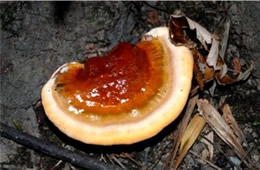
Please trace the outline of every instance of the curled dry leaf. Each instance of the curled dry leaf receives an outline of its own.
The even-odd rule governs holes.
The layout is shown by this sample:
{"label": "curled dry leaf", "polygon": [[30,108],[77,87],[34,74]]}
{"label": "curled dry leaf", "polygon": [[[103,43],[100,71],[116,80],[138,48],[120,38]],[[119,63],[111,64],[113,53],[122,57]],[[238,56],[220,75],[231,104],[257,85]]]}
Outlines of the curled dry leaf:
{"label": "curled dry leaf", "polygon": [[169,23],[169,31],[171,40],[173,44],[177,45],[183,45],[189,48],[192,52],[194,59],[194,74],[198,84],[201,90],[203,89],[205,83],[215,78],[219,84],[224,85],[231,84],[238,81],[246,79],[250,74],[252,69],[251,66],[243,73],[239,71],[238,77],[232,77],[228,75],[228,68],[223,59],[225,53],[230,25],[230,21],[226,21],[225,28],[228,31],[225,31],[224,36],[221,42],[222,47],[219,51],[219,42],[217,36],[213,35],[202,26],[196,22],[187,17],[183,15],[171,15]]}
{"label": "curled dry leaf", "polygon": [[201,42],[205,49],[207,49],[207,44],[211,44],[212,38],[211,32],[210,34],[206,29],[196,22],[187,17],[185,18],[187,19],[190,29],[192,30],[196,30],[197,39]]}
{"label": "curled dry leaf", "polygon": [[233,84],[233,83],[246,80],[250,75],[254,67],[252,63],[247,70],[243,72],[240,72],[236,78],[234,78],[230,76],[227,74],[225,74],[222,78],[222,76],[221,72],[217,72],[215,73],[215,77],[218,83],[222,85],[224,85]]}
{"label": "curled dry leaf", "polygon": [[236,136],[232,130],[220,114],[213,106],[209,104],[207,100],[198,100],[197,103],[200,113],[207,122],[220,138],[232,148],[233,148],[236,154],[241,158],[243,158],[246,154],[246,153]]}
{"label": "curled dry leaf", "polygon": [[[206,50],[208,47],[207,48],[207,44],[211,44],[212,39],[212,35],[206,29],[196,22],[187,17],[183,15],[171,15],[171,18],[169,23],[170,31],[171,38],[177,43],[181,43],[185,45],[189,40],[195,42],[196,39],[199,40]],[[192,32],[191,30],[197,31],[196,32],[196,37],[192,36]],[[177,35],[176,33],[177,31]]]}

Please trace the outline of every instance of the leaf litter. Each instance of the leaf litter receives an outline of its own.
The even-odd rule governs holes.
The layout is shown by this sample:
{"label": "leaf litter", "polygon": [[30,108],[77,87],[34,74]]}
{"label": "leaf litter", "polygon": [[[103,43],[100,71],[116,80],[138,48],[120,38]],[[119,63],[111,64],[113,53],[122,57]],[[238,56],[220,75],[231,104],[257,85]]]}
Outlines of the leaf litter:
{"label": "leaf litter", "polygon": [[[224,30],[223,37],[220,42],[218,36],[210,33],[201,25],[182,14],[180,15],[171,15],[169,22],[169,31],[171,42],[177,46],[184,45],[190,49],[194,58],[194,76],[197,83],[197,86],[193,84],[194,87],[190,95],[192,97],[187,104],[182,120],[177,129],[177,134],[173,143],[172,151],[169,156],[165,165],[165,169],[169,169],[172,167],[177,170],[185,156],[202,132],[206,124],[227,144],[248,168],[253,168],[253,164],[247,156],[248,152],[243,147],[242,143],[247,143],[245,136],[237,123],[228,104],[224,104],[222,108],[223,116],[218,112],[216,108],[205,99],[199,99],[199,90],[204,91],[204,84],[210,81],[213,81],[212,86],[207,89],[210,91],[211,96],[214,96],[214,91],[217,86],[216,82],[220,85],[229,85],[239,81],[246,80],[250,75],[254,67],[253,67],[252,63],[243,73],[239,59],[233,60],[234,70],[229,69],[225,63],[224,58],[228,40],[230,25],[230,20],[227,19],[224,24]],[[212,167],[216,169],[220,169],[219,167],[210,162],[213,158],[214,152],[214,135],[212,131],[208,135],[204,136],[207,140],[203,139],[200,141],[206,144],[208,151],[203,153],[205,155],[200,156],[192,151],[190,151],[193,155],[198,156]],[[194,116],[191,115],[195,112],[200,112]],[[234,73],[229,76],[228,72]],[[195,101],[197,105],[197,109],[195,106]],[[235,165],[230,162],[231,165]]]}

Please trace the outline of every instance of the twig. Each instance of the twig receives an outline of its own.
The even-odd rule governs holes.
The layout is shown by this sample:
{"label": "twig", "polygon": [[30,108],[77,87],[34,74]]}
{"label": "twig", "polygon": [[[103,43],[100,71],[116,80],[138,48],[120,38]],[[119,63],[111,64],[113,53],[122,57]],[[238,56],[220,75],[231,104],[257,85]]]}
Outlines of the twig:
{"label": "twig", "polygon": [[162,147],[163,148],[159,150],[161,150],[160,156],[159,154],[157,161],[156,159],[155,163],[148,167],[147,170],[151,170],[156,168],[155,167],[160,161],[164,153],[165,154],[165,152],[164,152],[166,147],[173,142],[171,142],[171,141],[167,143]]}
{"label": "twig", "polygon": [[80,153],[73,152],[56,145],[52,144],[48,142],[35,137],[17,130],[4,124],[0,122],[0,132],[1,136],[7,138],[27,147],[39,152],[46,154],[59,160],[63,160],[64,161],[69,162],[79,167],[87,169],[100,170],[109,170],[120,169],[120,168],[97,160]]}
{"label": "twig", "polygon": [[143,3],[152,8],[156,10],[164,12],[169,15],[172,14],[170,12],[165,9],[159,8],[155,6],[150,5],[148,2],[144,1]]}
{"label": "twig", "polygon": [[220,168],[216,165],[205,159],[191,150],[189,152],[200,159],[208,164],[212,167],[218,170],[221,170],[221,168]]}
{"label": "twig", "polygon": [[253,165],[252,161],[249,159],[245,159],[247,158],[249,153],[250,153],[253,148],[254,147],[250,147],[246,153],[241,159],[240,165],[243,161],[250,169],[254,169],[253,168],[251,165]]}
{"label": "twig", "polygon": [[144,167],[144,165],[140,162],[134,159],[127,153],[123,153],[123,157],[124,156],[129,159],[133,162],[138,166],[140,167]]}
{"label": "twig", "polygon": [[53,170],[60,165],[60,164],[64,161],[60,160],[49,170]]}
{"label": "twig", "polygon": [[112,160],[113,160],[119,165],[121,166],[119,167],[123,167],[121,168],[126,169],[126,167],[116,158],[114,154],[111,154],[110,156]]}
{"label": "twig", "polygon": [[199,88],[200,88],[198,84],[197,86],[192,89],[190,93],[190,97],[191,97],[195,96],[198,92]]}

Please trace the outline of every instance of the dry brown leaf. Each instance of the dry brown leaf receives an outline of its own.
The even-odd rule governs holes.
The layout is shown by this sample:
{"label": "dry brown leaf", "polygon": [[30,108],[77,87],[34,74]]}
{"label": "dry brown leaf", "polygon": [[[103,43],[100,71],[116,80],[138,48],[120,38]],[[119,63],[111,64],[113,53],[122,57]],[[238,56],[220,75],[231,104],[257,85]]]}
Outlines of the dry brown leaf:
{"label": "dry brown leaf", "polygon": [[[204,49],[208,50],[208,44],[210,44],[212,43],[213,35],[209,32],[202,26],[196,22],[192,20],[184,15],[180,14],[182,15],[171,15],[169,23],[170,32],[170,36],[173,41],[173,43],[176,43],[176,45],[189,45],[191,40],[194,45],[197,39],[202,45],[203,45]],[[190,34],[192,30],[196,32],[196,37],[194,37]]]}
{"label": "dry brown leaf", "polygon": [[[223,62],[220,64],[221,59],[219,59],[219,41],[214,37],[217,37],[207,31],[206,29],[196,22],[187,17],[183,15],[172,15],[169,24],[169,31],[171,40],[173,44],[177,45],[182,45],[186,46],[191,50],[194,57],[194,70],[195,78],[199,85],[201,90],[204,88],[204,83],[214,79],[215,73],[217,66],[222,68]],[[201,54],[201,50],[205,52],[205,51],[209,51],[207,57]],[[210,50],[208,49],[208,45],[210,45]],[[222,69],[220,73],[223,73]]]}
{"label": "dry brown leaf", "polygon": [[239,57],[234,57],[232,61],[234,69],[234,73],[240,73],[241,71],[241,65]]}
{"label": "dry brown leaf", "polygon": [[195,30],[194,29],[196,30],[197,39],[201,42],[205,49],[207,49],[207,44],[211,44],[212,42],[212,34],[209,32],[202,26],[196,22],[187,17],[186,18],[188,23],[191,30]]}
{"label": "dry brown leaf", "polygon": [[[180,25],[182,26],[178,29],[182,28],[186,28],[187,26],[191,29],[189,30],[195,30],[196,32],[196,37],[200,42],[203,46],[205,50],[208,50],[208,45],[211,44],[211,45],[207,59],[207,64],[214,67],[215,70],[216,68],[217,61],[219,54],[219,42],[218,40],[213,37],[215,37],[202,26],[196,22],[185,16],[173,15],[172,14],[171,19],[173,23],[177,23],[176,20],[176,19],[181,20],[179,19],[186,20],[186,22],[184,21],[180,22],[178,26]],[[191,37],[183,35],[182,35],[186,41],[189,40],[195,41]],[[187,24],[189,25],[184,25]]]}
{"label": "dry brown leaf", "polygon": [[195,79],[197,80],[198,85],[199,85],[201,90],[203,89],[204,85],[204,83],[209,81],[215,78],[214,77],[215,72],[213,67],[209,67],[206,63],[206,61],[204,57],[199,54],[198,50],[194,48],[194,49],[191,50],[194,58],[194,67],[193,71],[195,75]]}
{"label": "dry brown leaf", "polygon": [[221,72],[217,72],[215,73],[215,77],[218,83],[222,85],[224,85],[233,84],[233,83],[245,80],[250,76],[251,72],[253,69],[254,68],[252,64],[251,64],[249,68],[245,71],[244,72],[240,72],[238,76],[235,78],[233,78],[227,74],[223,75],[225,76],[223,78]]}
{"label": "dry brown leaf", "polygon": [[181,140],[181,142],[179,154],[177,157],[176,162],[174,166],[174,169],[177,169],[180,164],[187,153],[188,151],[194,143],[200,134],[204,127],[206,123],[206,121],[198,114],[196,114],[192,119],[187,127]]}
{"label": "dry brown leaf", "polygon": [[[183,45],[189,48],[192,52],[194,59],[194,70],[195,78],[202,91],[205,83],[214,79],[214,76],[219,84],[222,85],[234,84],[233,83],[241,80],[245,80],[250,74],[254,66],[250,66],[250,68],[243,73],[239,71],[239,75],[234,78],[228,75],[228,68],[223,59],[226,49],[230,25],[229,19],[224,26],[225,29],[224,36],[221,42],[221,48],[219,51],[219,42],[217,37],[209,32],[202,26],[184,15],[171,15],[169,23],[169,28],[170,38],[173,44],[177,45]],[[237,64],[237,70],[238,72],[239,68]],[[210,47],[210,49],[207,48]]]}
{"label": "dry brown leaf", "polygon": [[166,166],[165,169],[171,169],[173,163],[176,157],[177,152],[182,138],[184,134],[184,132],[188,124],[189,119],[190,121],[191,114],[192,114],[197,102],[199,95],[195,95],[197,96],[192,97],[189,101],[183,117],[181,122],[178,127],[177,134],[174,140],[173,146],[169,156],[165,165]]}
{"label": "dry brown leaf", "polygon": [[223,77],[221,79],[221,74],[222,73],[218,72],[216,74],[215,72],[215,77],[218,83],[218,84],[223,85],[229,85],[234,83],[236,81],[228,75],[227,74]]}
{"label": "dry brown leaf", "polygon": [[223,114],[222,118],[223,116],[223,118],[228,124],[232,129],[237,137],[238,137],[241,142],[246,142],[246,139],[242,131],[239,127],[234,117],[233,117],[231,109],[229,105],[227,104],[225,104],[222,109]]}
{"label": "dry brown leaf", "polygon": [[194,37],[189,36],[189,32],[188,25],[186,18],[182,15],[173,15],[170,17],[169,24],[169,32],[170,38],[173,44],[179,46],[177,45],[191,46],[191,47],[194,46],[194,42],[191,39]]}
{"label": "dry brown leaf", "polygon": [[243,148],[236,137],[232,130],[225,121],[220,114],[213,106],[209,104],[207,100],[198,100],[197,104],[199,109],[200,113],[211,127],[222,140],[232,148],[233,148],[236,154],[241,158],[243,158],[246,154],[245,150]]}

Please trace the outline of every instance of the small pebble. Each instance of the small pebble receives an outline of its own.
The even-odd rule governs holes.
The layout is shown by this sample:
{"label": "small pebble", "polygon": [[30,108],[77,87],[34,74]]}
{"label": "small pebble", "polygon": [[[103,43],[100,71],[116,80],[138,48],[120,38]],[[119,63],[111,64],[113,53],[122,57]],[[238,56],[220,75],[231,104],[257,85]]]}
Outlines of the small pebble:
{"label": "small pebble", "polygon": [[235,165],[239,166],[241,162],[237,157],[235,157],[231,156],[230,158],[229,156],[230,161]]}
{"label": "small pebble", "polygon": [[255,131],[254,133],[253,131],[252,136],[257,139],[259,137],[257,133]]}
{"label": "small pebble", "polygon": [[255,162],[258,162],[259,160],[259,155],[255,154],[251,156],[253,157],[251,158],[253,158]]}

